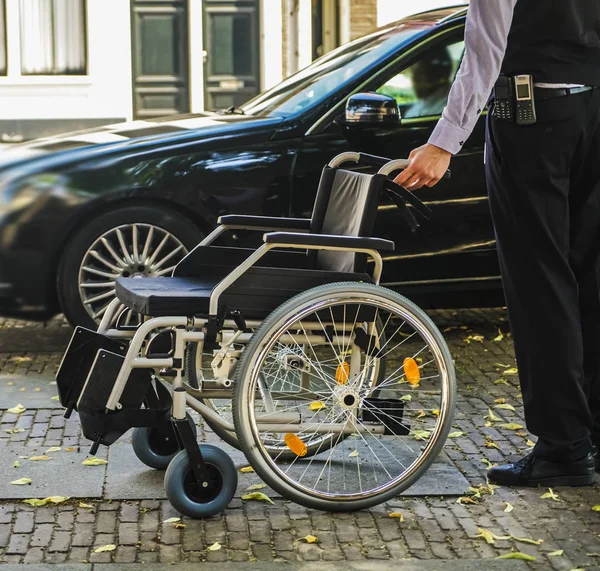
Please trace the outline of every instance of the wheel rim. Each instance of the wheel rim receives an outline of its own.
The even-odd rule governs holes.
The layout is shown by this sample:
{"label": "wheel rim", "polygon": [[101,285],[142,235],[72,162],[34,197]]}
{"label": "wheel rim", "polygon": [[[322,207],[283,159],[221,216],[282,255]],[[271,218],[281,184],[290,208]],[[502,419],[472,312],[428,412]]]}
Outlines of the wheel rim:
{"label": "wheel rim", "polygon": [[[152,224],[133,223],[121,225],[106,232],[96,239],[83,256],[79,271],[78,282],[79,295],[88,315],[98,324],[115,295],[115,282],[118,277],[160,277],[170,275],[177,264],[189,251],[178,238],[164,229]],[[139,315],[121,305],[115,316],[115,320],[121,314],[123,324],[134,326],[140,322]]]}
{"label": "wheel rim", "polygon": [[148,440],[150,448],[153,452],[160,456],[171,456],[179,451],[179,446],[173,428],[161,430],[156,427],[151,427],[148,431]]}
{"label": "wheel rim", "polygon": [[[243,386],[248,405],[240,409],[241,429],[251,436],[258,462],[255,467],[279,489],[293,490],[315,498],[339,502],[368,499],[383,494],[398,493],[410,486],[429,465],[441,447],[450,426],[451,414],[450,367],[431,331],[401,305],[376,295],[365,297],[339,296],[335,298],[326,298],[299,309],[272,326],[246,369],[251,380]],[[376,388],[367,384],[360,386],[349,382],[347,386],[338,386],[335,377],[322,366],[315,376],[322,384],[319,399],[327,408],[308,413],[307,401],[297,398],[300,405],[288,408],[289,412],[301,411],[312,424],[322,426],[332,422],[348,425],[349,421],[362,428],[371,423],[356,415],[357,419],[348,411],[361,409],[377,415],[380,422],[374,423],[391,427],[394,419],[382,408],[376,408],[372,401],[374,394],[383,394],[383,398],[403,402],[404,412],[400,424],[408,430],[408,434],[375,435],[367,434],[352,434],[346,438],[334,441],[331,449],[308,457],[299,455],[292,461],[280,461],[269,452],[267,443],[257,427],[256,387],[262,371],[279,339],[302,330],[302,320],[314,320],[342,302],[356,308],[370,307],[376,318],[382,318],[386,329],[385,354],[390,372]],[[390,354],[401,346],[398,352],[406,357],[421,359],[419,383],[415,386],[410,385],[398,364],[398,355]],[[333,354],[340,349],[330,342]],[[410,395],[410,400],[401,400],[405,395]],[[343,330],[347,326],[344,316]],[[365,359],[365,368],[370,359]],[[275,474],[275,480],[268,474]]]}
{"label": "wheel rim", "polygon": [[187,470],[184,476],[184,490],[186,495],[194,502],[200,504],[208,503],[217,498],[223,486],[223,480],[222,475],[219,469],[210,463],[204,463],[208,474],[208,485],[205,489],[197,482],[195,477],[191,468]]}

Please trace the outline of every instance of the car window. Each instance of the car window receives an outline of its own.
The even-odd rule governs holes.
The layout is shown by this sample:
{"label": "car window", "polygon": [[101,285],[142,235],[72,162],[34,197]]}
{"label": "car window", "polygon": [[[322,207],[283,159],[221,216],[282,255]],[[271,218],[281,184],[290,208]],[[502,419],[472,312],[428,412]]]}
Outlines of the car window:
{"label": "car window", "polygon": [[411,118],[439,116],[446,105],[450,88],[456,76],[464,51],[464,41],[454,41],[450,43],[439,44],[422,54],[416,62],[391,78],[375,91],[395,98],[400,109],[402,118]]}
{"label": "car window", "polygon": [[345,45],[323,56],[304,69],[284,81],[270,90],[258,96],[241,107],[246,114],[257,116],[278,115],[288,115],[319,103],[346,84],[357,79],[374,63],[380,60],[384,60],[396,51],[406,41],[428,29],[427,26],[397,25],[379,30],[375,33]]}

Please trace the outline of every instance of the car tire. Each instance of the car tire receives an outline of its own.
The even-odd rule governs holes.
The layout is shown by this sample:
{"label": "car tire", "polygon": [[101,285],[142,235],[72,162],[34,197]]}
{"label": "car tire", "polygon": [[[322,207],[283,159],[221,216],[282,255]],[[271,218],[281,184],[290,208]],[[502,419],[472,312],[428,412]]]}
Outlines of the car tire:
{"label": "car tire", "polygon": [[[138,240],[138,259],[143,255],[143,249],[149,236],[149,250],[158,250],[162,236],[170,235],[158,254],[163,257],[171,251],[178,250],[167,266],[186,254],[202,240],[203,234],[198,227],[179,213],[163,206],[143,205],[118,207],[104,212],[81,226],[70,238],[63,251],[57,273],[57,291],[60,307],[70,324],[74,326],[79,325],[95,330],[99,323],[101,316],[94,318],[93,313],[96,308],[89,303],[90,297],[83,299],[89,289],[80,288],[80,282],[88,279],[108,282],[116,278],[98,277],[82,269],[84,259],[88,260],[93,247],[105,248],[101,238],[111,240],[116,237],[124,237],[122,241],[127,242],[127,231],[135,232]],[[104,270],[116,276],[124,276],[133,275],[130,268],[124,268],[120,275],[115,268],[103,267],[104,262],[100,262],[96,270]],[[102,257],[116,268],[121,267],[109,251],[104,250]],[[112,248],[115,254],[122,255],[121,243],[117,240]],[[103,292],[99,295],[109,294],[110,286],[91,290]],[[104,306],[113,299],[108,295],[99,302]],[[133,237],[126,247],[133,246]],[[137,263],[131,255],[131,263]],[[150,272],[143,275],[156,275]],[[127,261],[123,255],[121,261]],[[150,252],[146,255],[151,259]]]}

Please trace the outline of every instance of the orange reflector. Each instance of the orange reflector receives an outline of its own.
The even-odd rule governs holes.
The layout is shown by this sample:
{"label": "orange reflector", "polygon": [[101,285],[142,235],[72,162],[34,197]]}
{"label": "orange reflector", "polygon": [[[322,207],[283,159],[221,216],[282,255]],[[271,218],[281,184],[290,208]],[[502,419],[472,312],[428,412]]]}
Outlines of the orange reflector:
{"label": "orange reflector", "polygon": [[416,361],[412,358],[405,358],[403,363],[404,365],[404,372],[407,380],[410,384],[414,385],[418,385],[421,377],[419,367]]}
{"label": "orange reflector", "polygon": [[307,452],[307,448],[304,442],[296,434],[290,433],[286,433],[284,439],[286,444],[288,448],[298,456],[302,457],[306,455]]}
{"label": "orange reflector", "polygon": [[342,384],[343,385],[347,384],[350,370],[349,365],[346,361],[342,362],[337,368],[335,377],[338,384]]}

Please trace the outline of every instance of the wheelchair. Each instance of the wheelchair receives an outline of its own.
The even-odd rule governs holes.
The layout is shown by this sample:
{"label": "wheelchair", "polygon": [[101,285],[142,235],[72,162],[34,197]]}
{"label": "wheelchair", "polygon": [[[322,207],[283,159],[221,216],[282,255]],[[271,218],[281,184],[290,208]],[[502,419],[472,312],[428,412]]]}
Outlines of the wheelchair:
{"label": "wheelchair", "polygon": [[[419,226],[414,214],[429,217],[430,211],[418,198],[395,184],[389,175],[407,166],[407,162],[351,152],[339,154],[323,169],[311,219],[234,215],[220,216],[217,228],[179,263],[170,278],[120,278],[116,286],[116,297],[107,308],[97,332],[77,326],[57,374],[59,397],[67,416],[77,409],[85,438],[93,442],[91,454],[101,445],[110,445],[132,428],[132,446],[139,459],[152,468],[165,469],[165,492],[176,510],[192,518],[210,517],[226,508],[236,492],[239,476],[231,457],[217,446],[197,443],[196,426],[186,409],[197,411],[220,438],[241,450],[258,476],[277,493],[308,508],[331,511],[352,511],[370,507],[394,498],[421,477],[441,451],[451,426],[455,397],[455,376],[451,355],[440,331],[421,309],[395,291],[380,286],[384,254],[394,256],[394,242],[372,236],[378,209],[394,207],[413,231]],[[214,245],[225,231],[263,231],[263,242],[256,250]],[[131,328],[122,315],[132,310],[144,316],[141,324]],[[377,173],[341,169],[348,162]]]}

